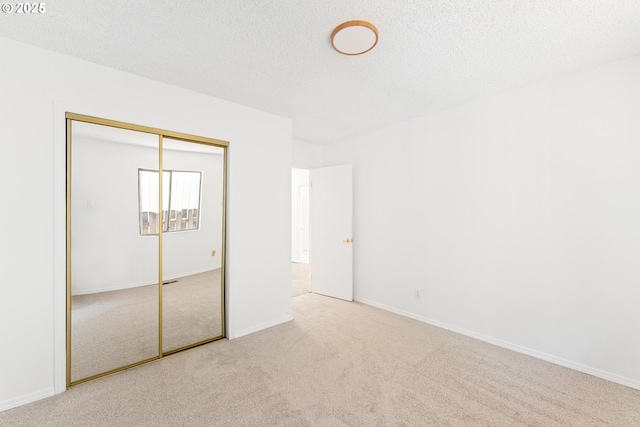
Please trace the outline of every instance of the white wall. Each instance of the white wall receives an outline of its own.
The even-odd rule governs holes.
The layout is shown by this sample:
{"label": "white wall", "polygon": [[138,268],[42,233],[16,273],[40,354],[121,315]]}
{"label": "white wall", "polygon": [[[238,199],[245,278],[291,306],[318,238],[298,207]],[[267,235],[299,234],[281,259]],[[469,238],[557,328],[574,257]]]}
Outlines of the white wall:
{"label": "white wall", "polygon": [[323,166],[323,146],[300,140],[292,139],[292,167],[300,169],[309,169],[318,168]]}
{"label": "white wall", "polygon": [[[74,295],[108,291],[158,283],[158,236],[141,236],[139,227],[138,192],[138,168],[158,170],[158,150],[148,147],[80,137],[73,137],[72,200],[72,290]],[[163,234],[163,281],[219,268],[221,264],[222,232],[222,214],[223,160],[221,154],[164,150],[164,169],[202,171],[202,193],[200,211],[200,225],[199,229]],[[157,136],[148,135],[153,142],[157,143]],[[216,251],[216,257],[211,256],[212,249]]]}
{"label": "white wall", "polygon": [[[625,60],[379,130],[324,148],[324,165],[354,164],[354,292],[357,299],[609,379],[640,389],[640,267],[640,56]],[[422,299],[414,299],[414,289],[422,289]]]}
{"label": "white wall", "polygon": [[227,254],[227,333],[232,338],[291,319],[290,220],[291,140],[290,120],[193,92],[0,38],[0,56],[4,59],[0,71],[0,116],[2,121],[4,152],[0,159],[0,178],[4,206],[15,207],[20,223],[5,224],[0,231],[0,266],[6,286],[0,287],[0,335],[3,339],[0,360],[0,410],[41,398],[64,389],[65,299],[64,259],[65,237],[64,175],[65,149],[64,111],[69,111],[230,141],[228,157]]}

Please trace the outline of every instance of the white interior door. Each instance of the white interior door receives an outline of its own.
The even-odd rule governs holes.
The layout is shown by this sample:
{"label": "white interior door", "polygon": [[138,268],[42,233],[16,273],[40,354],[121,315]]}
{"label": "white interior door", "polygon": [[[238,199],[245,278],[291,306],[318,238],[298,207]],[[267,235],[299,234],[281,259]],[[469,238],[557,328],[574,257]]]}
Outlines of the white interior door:
{"label": "white interior door", "polygon": [[353,300],[352,265],[352,165],[344,165],[311,170],[310,207],[310,242],[311,291],[317,293],[350,301]]}

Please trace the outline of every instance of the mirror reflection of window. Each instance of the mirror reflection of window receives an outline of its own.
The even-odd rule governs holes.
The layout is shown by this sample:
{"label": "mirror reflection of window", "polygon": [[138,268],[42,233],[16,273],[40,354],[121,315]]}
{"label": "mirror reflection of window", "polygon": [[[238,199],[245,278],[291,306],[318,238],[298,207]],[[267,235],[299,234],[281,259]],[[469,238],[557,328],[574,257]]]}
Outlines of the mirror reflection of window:
{"label": "mirror reflection of window", "polygon": [[[201,172],[164,170],[163,175],[163,232],[194,230],[199,228],[200,215],[199,210],[201,190]],[[158,216],[158,171],[139,169],[139,211],[140,235],[157,235],[159,225]]]}
{"label": "mirror reflection of window", "polygon": [[199,207],[201,188],[201,172],[171,171],[170,183],[170,218],[168,227],[168,231],[175,231],[199,229]]}

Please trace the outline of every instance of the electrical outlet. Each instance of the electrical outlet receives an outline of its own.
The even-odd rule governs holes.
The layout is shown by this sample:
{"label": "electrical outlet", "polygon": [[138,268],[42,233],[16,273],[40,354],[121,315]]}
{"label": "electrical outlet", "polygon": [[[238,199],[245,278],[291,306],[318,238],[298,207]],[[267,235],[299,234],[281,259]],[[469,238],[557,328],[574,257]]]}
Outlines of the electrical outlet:
{"label": "electrical outlet", "polygon": [[415,289],[414,291],[414,295],[415,299],[421,299],[422,294],[421,293],[421,289]]}
{"label": "electrical outlet", "polygon": [[215,256],[216,255],[216,251],[214,250],[212,250],[211,256]]}

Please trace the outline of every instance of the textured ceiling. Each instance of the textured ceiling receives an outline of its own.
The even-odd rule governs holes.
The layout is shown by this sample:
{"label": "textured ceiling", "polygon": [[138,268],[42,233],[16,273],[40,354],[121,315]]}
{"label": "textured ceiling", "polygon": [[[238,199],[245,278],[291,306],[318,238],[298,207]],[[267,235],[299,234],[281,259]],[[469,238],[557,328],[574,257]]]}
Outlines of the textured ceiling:
{"label": "textured ceiling", "polygon": [[[281,115],[293,119],[294,138],[317,143],[329,143],[393,123],[606,62],[640,54],[640,0],[304,0],[227,0],[205,1],[112,0],[106,1],[58,0],[46,3],[47,11],[41,15],[0,14],[0,35],[86,60]],[[352,19],[369,20],[377,26],[381,40],[371,52],[350,58],[332,51],[329,36],[338,24]]]}

